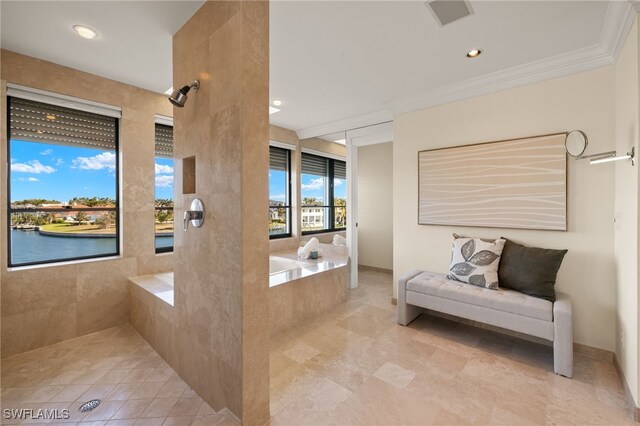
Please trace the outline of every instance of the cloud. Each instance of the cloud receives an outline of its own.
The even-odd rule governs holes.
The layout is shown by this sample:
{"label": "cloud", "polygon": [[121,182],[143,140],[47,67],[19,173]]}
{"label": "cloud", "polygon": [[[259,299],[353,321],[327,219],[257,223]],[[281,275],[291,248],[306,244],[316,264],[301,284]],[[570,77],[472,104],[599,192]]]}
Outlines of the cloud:
{"label": "cloud", "polygon": [[171,175],[160,175],[155,177],[155,185],[158,187],[165,188],[172,187],[173,183],[173,176]]}
{"label": "cloud", "polygon": [[20,172],[37,174],[44,173],[53,173],[57,170],[50,166],[46,166],[42,164],[37,160],[33,160],[25,163],[21,163],[11,162],[11,172]]}
{"label": "cloud", "polygon": [[114,171],[116,166],[115,161],[115,154],[111,152],[106,152],[90,157],[78,157],[72,160],[73,166],[85,170],[101,170],[106,169],[110,171]]}
{"label": "cloud", "polygon": [[60,166],[63,164],[64,164],[64,160],[60,158],[58,158],[54,159],[54,161],[55,165]]}
{"label": "cloud", "polygon": [[321,178],[316,178],[311,180],[310,183],[306,184],[302,184],[301,187],[304,190],[313,190],[322,189],[324,186],[324,178],[320,177]]}
{"label": "cloud", "polygon": [[19,181],[28,182],[39,182],[39,179],[32,177],[28,177],[30,178],[18,178]]}
{"label": "cloud", "polygon": [[172,174],[174,171],[173,167],[166,165],[155,163],[155,173],[156,175],[163,174]]}
{"label": "cloud", "polygon": [[46,156],[51,154],[52,152],[53,154],[53,150],[51,149],[47,149],[45,150],[40,152],[40,155]]}
{"label": "cloud", "polygon": [[334,179],[334,185],[336,186],[340,186],[344,184],[344,180],[340,179],[336,179],[338,178]]}

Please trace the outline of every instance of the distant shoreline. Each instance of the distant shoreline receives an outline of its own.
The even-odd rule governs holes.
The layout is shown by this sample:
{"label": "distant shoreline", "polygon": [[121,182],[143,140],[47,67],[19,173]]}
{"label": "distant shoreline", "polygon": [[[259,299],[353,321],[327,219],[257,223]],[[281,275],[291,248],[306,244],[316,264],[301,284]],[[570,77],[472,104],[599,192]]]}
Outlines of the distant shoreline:
{"label": "distant shoreline", "polygon": [[77,233],[73,232],[65,232],[45,231],[41,229],[38,231],[40,235],[52,237],[75,238],[114,238],[116,237],[115,233],[113,234],[86,233],[78,232]]}
{"label": "distant shoreline", "polygon": [[[73,238],[114,238],[117,236],[114,234],[85,233],[81,232],[64,232],[46,231],[40,230],[36,231],[41,235],[50,237]],[[156,233],[155,236],[158,237],[173,237],[173,233]]]}

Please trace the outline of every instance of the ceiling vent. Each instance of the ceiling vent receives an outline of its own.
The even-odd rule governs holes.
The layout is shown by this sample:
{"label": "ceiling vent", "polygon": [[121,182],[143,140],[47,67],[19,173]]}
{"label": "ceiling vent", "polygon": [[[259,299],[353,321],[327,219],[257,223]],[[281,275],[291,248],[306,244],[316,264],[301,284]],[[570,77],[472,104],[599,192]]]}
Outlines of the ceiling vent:
{"label": "ceiling vent", "polygon": [[439,24],[443,26],[467,16],[471,15],[473,11],[469,2],[464,0],[431,0],[424,3],[427,7],[434,15]]}

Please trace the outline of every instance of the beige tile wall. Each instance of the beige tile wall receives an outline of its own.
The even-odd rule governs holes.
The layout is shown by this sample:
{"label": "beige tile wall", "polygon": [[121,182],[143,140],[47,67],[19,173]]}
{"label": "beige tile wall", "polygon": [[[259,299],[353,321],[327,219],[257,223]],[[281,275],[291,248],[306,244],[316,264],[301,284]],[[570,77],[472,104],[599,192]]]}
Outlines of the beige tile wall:
{"label": "beige tile wall", "polygon": [[[201,89],[190,96],[185,108],[175,111],[174,143],[176,158],[196,157],[196,194],[183,195],[175,191],[177,218],[196,196],[204,201],[205,221],[201,228],[176,232],[174,262],[175,322],[168,330],[167,360],[191,387],[216,410],[227,407],[246,424],[264,424],[269,418],[269,348],[268,262],[267,210],[255,206],[266,206],[268,202],[268,34],[269,2],[212,1],[207,3],[174,35],[174,87],[199,78]],[[175,188],[181,188],[181,166],[177,160]]]}
{"label": "beige tile wall", "polygon": [[[5,227],[0,234],[1,310],[1,353],[4,357],[107,328],[128,321],[129,311],[126,277],[171,270],[171,255],[156,256],[154,244],[154,122],[156,113],[171,116],[173,108],[162,95],[41,60],[2,50],[0,60],[1,99],[0,138],[2,146],[0,150],[1,180],[6,183],[6,86],[8,82],[121,107],[123,116],[120,122],[120,145],[122,164],[122,184],[121,201],[123,212],[122,235],[124,244],[121,259],[7,271],[7,233]],[[2,195],[0,199],[0,223],[6,224],[7,199]],[[7,193],[3,186],[0,194]]]}

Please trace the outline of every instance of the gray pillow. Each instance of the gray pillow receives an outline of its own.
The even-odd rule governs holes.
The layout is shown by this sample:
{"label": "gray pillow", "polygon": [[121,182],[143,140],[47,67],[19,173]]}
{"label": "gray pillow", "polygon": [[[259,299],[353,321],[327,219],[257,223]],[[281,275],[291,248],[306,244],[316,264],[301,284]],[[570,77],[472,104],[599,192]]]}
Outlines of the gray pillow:
{"label": "gray pillow", "polygon": [[530,247],[525,246],[506,240],[501,257],[498,272],[500,287],[505,288],[510,288],[531,296],[555,302],[556,298],[555,291],[555,285],[557,274],[567,250],[559,250]]}

